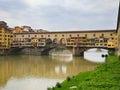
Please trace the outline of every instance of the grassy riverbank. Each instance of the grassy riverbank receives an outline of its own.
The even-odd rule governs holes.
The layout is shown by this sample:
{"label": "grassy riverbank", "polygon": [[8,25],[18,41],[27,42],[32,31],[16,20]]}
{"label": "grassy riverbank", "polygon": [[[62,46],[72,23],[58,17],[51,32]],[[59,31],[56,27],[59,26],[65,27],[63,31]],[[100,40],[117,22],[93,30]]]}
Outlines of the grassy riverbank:
{"label": "grassy riverbank", "polygon": [[88,72],[79,73],[78,75],[72,77],[68,77],[65,81],[60,84],[61,83],[57,83],[56,86],[51,89],[47,89],[50,90],[120,90],[120,61],[119,61],[117,56],[109,56],[109,58],[108,56],[106,60],[108,61],[106,63],[102,64],[96,68],[95,69],[95,70]]}

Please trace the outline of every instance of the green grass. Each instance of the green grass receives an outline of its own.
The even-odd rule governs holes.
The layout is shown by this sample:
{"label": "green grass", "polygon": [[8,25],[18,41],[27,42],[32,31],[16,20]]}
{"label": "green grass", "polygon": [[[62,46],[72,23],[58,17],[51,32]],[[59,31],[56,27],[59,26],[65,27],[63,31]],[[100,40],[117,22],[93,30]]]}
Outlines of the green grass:
{"label": "green grass", "polygon": [[[117,56],[110,56],[106,58],[106,63],[100,65],[92,71],[80,73],[78,75],[71,77],[69,79],[67,78],[63,83],[62,81],[61,86],[59,89],[57,86],[49,90],[120,90],[120,61],[119,61]],[[72,86],[78,87],[73,89],[69,88],[71,87],[73,87]]]}

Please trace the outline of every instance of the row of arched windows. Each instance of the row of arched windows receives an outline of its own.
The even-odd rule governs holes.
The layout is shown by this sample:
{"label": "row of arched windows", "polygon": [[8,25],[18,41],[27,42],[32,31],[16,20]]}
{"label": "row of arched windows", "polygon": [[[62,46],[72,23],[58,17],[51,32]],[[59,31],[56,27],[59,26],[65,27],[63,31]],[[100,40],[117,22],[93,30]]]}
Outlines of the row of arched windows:
{"label": "row of arched windows", "polygon": [[[35,35],[28,35],[28,38],[33,37],[46,37],[45,35],[38,36],[37,34]],[[80,34],[76,34],[76,36],[71,34],[69,34],[69,37],[77,37],[75,36],[80,37],[82,35]],[[93,32],[93,37],[98,37],[98,35],[94,33]],[[102,33],[100,36],[100,37],[104,37],[105,34]],[[84,37],[86,37],[91,34],[84,34]],[[53,35],[49,35],[51,34],[47,35],[47,37],[52,37],[53,37]],[[54,36],[55,37],[59,37],[56,33]],[[26,35],[22,35],[22,37],[26,37]],[[63,37],[66,35],[62,34],[62,38]],[[112,32],[110,35],[111,36],[113,36]],[[13,36],[16,37],[16,35]],[[83,38],[83,35],[82,36]]]}

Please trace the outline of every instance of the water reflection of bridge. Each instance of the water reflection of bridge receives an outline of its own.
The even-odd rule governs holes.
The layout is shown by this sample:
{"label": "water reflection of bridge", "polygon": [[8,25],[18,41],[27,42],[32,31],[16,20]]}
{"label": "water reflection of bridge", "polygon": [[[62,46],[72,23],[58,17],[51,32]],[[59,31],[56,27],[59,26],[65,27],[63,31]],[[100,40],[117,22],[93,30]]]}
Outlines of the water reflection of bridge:
{"label": "water reflection of bridge", "polygon": [[79,57],[74,57],[77,59],[70,62],[60,61],[59,61],[55,59],[52,59],[49,55],[48,57],[44,56],[46,57],[36,56],[8,56],[6,57],[0,57],[0,84],[5,84],[11,77],[18,78],[23,78],[28,76],[29,77],[34,77],[57,78],[64,78],[68,76],[72,76],[78,73],[79,72],[88,71],[93,69],[96,65],[96,64],[91,63],[83,60],[83,59]]}

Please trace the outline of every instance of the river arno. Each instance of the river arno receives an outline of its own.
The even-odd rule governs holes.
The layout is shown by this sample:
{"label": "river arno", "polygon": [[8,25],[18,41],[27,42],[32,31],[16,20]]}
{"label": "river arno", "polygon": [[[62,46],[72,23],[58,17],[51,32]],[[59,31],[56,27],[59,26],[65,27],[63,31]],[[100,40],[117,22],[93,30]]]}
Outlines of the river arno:
{"label": "river arno", "polygon": [[23,55],[19,56],[0,56],[0,90],[45,90],[48,88],[46,87],[51,87],[55,85],[57,81],[58,82],[62,82],[67,76],[71,76],[75,75],[80,72],[84,72],[87,71],[92,70],[99,64],[92,63],[85,60],[81,57],[71,57],[69,58],[65,57],[61,57],[43,56],[26,56]]}

